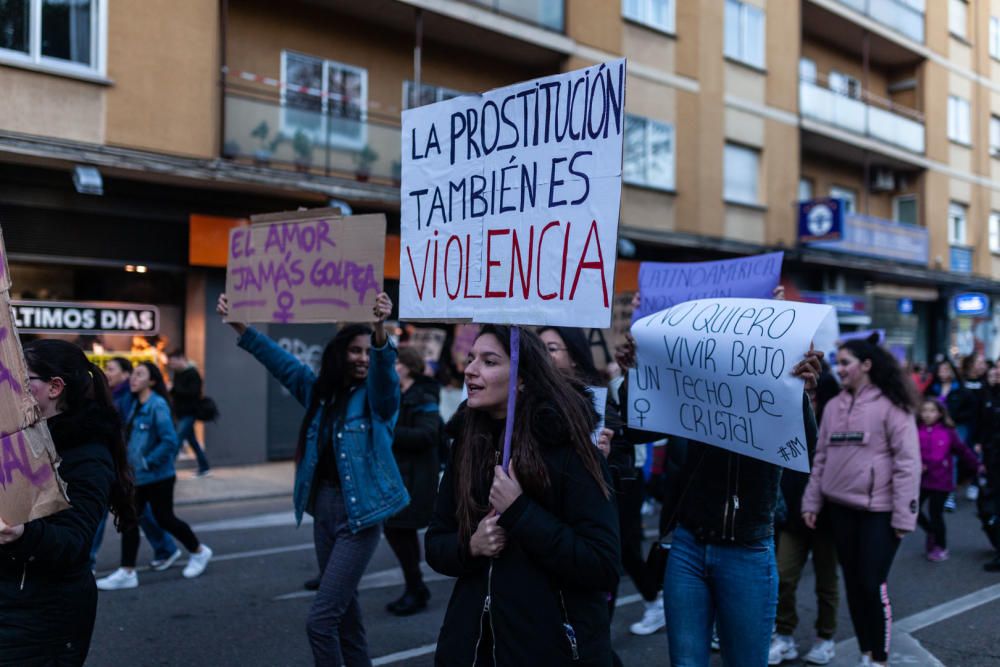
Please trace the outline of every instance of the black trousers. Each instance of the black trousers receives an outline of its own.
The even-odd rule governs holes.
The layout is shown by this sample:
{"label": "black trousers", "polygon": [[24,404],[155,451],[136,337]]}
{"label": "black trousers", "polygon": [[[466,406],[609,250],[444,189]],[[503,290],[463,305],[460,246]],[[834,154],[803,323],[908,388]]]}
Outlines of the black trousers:
{"label": "black trousers", "polygon": [[[176,476],[135,488],[135,502],[138,516],[142,515],[148,502],[158,525],[183,544],[190,553],[198,551],[200,547],[199,541],[189,526],[174,515],[173,499]],[[135,526],[122,533],[122,555],[121,562],[123,567],[135,567],[140,541],[139,526]]]}
{"label": "black trousers", "polygon": [[[947,548],[946,533],[946,528],[944,520],[944,506],[949,493],[945,491],[926,490],[922,489],[920,493],[920,505],[921,509],[918,519],[918,525],[931,535],[936,546],[943,548]],[[925,501],[928,503],[929,517],[923,513],[923,508]]]}
{"label": "black trousers", "polygon": [[420,564],[421,559],[420,542],[417,529],[393,528],[386,526],[384,532],[386,539],[399,562],[403,572],[407,590],[414,590],[422,587],[423,579]]}
{"label": "black trousers", "polygon": [[888,657],[892,618],[892,612],[886,583],[893,560],[900,543],[891,524],[891,512],[870,512],[848,508],[831,502],[827,507],[839,561],[842,567],[850,614],[861,653],[871,653],[873,661],[886,662]]}

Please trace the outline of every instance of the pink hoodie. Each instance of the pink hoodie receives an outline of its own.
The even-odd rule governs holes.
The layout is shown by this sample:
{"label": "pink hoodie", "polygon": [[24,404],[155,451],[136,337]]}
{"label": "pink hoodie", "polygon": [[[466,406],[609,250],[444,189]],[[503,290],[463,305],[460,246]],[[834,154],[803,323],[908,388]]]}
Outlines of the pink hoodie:
{"label": "pink hoodie", "polygon": [[824,413],[810,479],[802,500],[802,512],[818,513],[826,500],[852,508],[876,512],[892,512],[891,524],[896,530],[913,531],[916,523],[921,473],[921,455],[915,417],[890,402],[875,385],[863,386],[856,396],[845,390],[829,402]]}

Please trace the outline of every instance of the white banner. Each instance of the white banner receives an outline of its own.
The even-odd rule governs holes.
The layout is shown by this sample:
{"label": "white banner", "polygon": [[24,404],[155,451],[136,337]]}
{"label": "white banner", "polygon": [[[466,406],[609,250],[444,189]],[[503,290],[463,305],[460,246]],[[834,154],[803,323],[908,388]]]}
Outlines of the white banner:
{"label": "white banner", "polygon": [[625,117],[625,59],[522,83],[474,96],[464,96],[403,112],[402,156],[400,283],[400,317],[404,320],[457,320],[498,323],[606,328],[610,327],[622,174],[622,151]]}
{"label": "white banner", "polygon": [[637,346],[637,367],[629,372],[629,426],[689,438],[806,473],[809,468],[803,421],[803,382],[790,373],[803,357],[818,329],[837,317],[831,306],[795,302],[755,299],[705,299],[687,302],[635,321],[631,330]]}

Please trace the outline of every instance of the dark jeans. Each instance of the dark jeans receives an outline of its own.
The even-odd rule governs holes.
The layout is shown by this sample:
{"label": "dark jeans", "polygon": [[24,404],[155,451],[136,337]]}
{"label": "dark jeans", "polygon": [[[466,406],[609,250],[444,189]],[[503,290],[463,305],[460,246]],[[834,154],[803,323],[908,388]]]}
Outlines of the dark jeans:
{"label": "dark jeans", "polygon": [[[137,512],[141,517],[148,503],[156,520],[161,527],[181,542],[190,553],[196,553],[200,547],[199,541],[188,525],[175,516],[173,506],[173,495],[176,477],[135,487],[135,500]],[[139,530],[137,526],[125,531],[122,537],[122,567],[135,567],[139,544]]]}
{"label": "dark jeans", "polygon": [[[176,550],[176,545],[174,541],[156,522],[149,505],[139,518],[139,526],[154,551],[154,559],[164,560],[170,557]],[[90,559],[91,569],[96,569],[96,558],[103,541],[107,519],[106,514],[98,526],[91,549]]]}
{"label": "dark jeans", "polygon": [[178,419],[176,428],[179,441],[183,444],[185,441],[189,444],[196,458],[199,472],[207,472],[210,468],[209,463],[196,436],[194,428],[195,420],[195,416],[183,416]]}
{"label": "dark jeans", "polygon": [[874,662],[887,662],[891,634],[892,612],[887,586],[887,578],[900,541],[891,525],[891,513],[856,510],[830,502],[825,511],[829,513],[839,560],[842,566],[849,610],[861,653],[871,652]]}
{"label": "dark jeans", "polygon": [[618,507],[620,531],[621,558],[623,568],[632,580],[638,591],[647,603],[655,600],[662,585],[658,575],[650,576],[642,550],[642,546],[644,534],[641,511],[645,495],[645,483],[640,471],[636,478],[619,480]]}
{"label": "dark jeans", "polygon": [[317,557],[321,571],[320,585],[307,619],[307,632],[317,667],[371,667],[357,589],[362,576],[379,543],[380,527],[376,525],[352,534],[341,490],[326,483],[320,483],[316,492],[314,516],[314,538]]}
{"label": "dark jeans", "polygon": [[[946,528],[944,520],[944,506],[949,493],[945,491],[938,491],[921,489],[920,496],[920,504],[921,510],[918,516],[918,523],[933,539],[935,545],[943,549],[947,547],[946,534]],[[929,517],[923,513],[923,508],[925,501],[928,503]]]}
{"label": "dark jeans", "polygon": [[777,547],[777,558],[779,578],[779,586],[776,629],[780,635],[793,635],[799,622],[796,606],[796,593],[802,572],[811,552],[815,574],[815,591],[818,609],[815,627],[818,636],[823,639],[832,639],[835,634],[839,599],[836,549],[829,526],[822,523],[816,530],[783,530]]}
{"label": "dark jeans", "polygon": [[724,665],[766,665],[775,615],[778,585],[773,542],[771,538],[744,545],[720,545],[700,542],[680,524],[675,531],[664,580],[664,602],[669,642],[670,664],[676,667],[708,667],[710,660],[710,647],[713,623],[717,625]]}
{"label": "dark jeans", "polygon": [[407,591],[414,591],[421,588],[424,583],[420,566],[421,556],[419,535],[416,529],[384,527],[384,533],[387,541],[398,560],[402,569]]}

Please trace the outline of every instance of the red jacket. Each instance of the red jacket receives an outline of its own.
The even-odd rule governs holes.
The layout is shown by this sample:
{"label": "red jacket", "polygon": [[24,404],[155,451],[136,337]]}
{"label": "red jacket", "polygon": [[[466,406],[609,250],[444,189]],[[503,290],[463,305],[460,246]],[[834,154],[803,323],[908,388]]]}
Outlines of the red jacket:
{"label": "red jacket", "polygon": [[979,461],[973,452],[962,442],[955,429],[940,423],[931,426],[919,426],[919,435],[923,472],[921,480],[921,489],[951,492],[955,488],[953,472],[953,456],[959,456],[970,469],[975,470],[979,467]]}
{"label": "red jacket", "polygon": [[915,528],[918,505],[921,463],[916,423],[913,415],[896,406],[875,386],[868,384],[855,395],[845,390],[829,402],[824,411],[811,476],[802,500],[802,512],[818,513],[826,500],[856,509],[892,513],[891,525],[898,530],[911,531]]}

